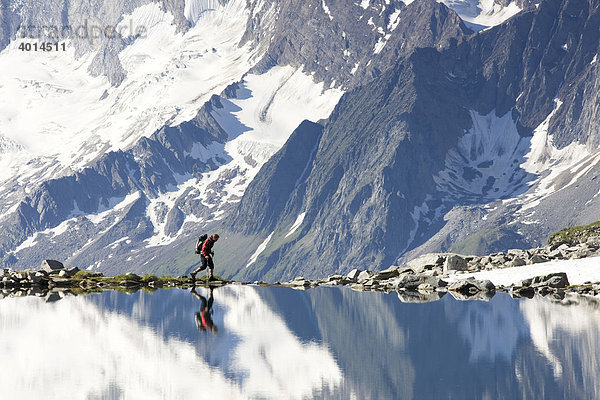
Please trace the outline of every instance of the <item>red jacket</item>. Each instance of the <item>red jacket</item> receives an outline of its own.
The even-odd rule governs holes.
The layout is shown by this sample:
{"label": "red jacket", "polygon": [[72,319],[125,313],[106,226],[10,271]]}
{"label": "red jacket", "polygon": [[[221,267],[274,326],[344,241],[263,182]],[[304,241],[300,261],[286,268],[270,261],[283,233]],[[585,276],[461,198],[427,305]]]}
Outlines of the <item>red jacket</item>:
{"label": "red jacket", "polygon": [[211,255],[213,244],[214,246],[214,241],[210,238],[209,238],[205,240],[202,246],[202,251],[201,249],[202,255],[206,258],[207,258]]}

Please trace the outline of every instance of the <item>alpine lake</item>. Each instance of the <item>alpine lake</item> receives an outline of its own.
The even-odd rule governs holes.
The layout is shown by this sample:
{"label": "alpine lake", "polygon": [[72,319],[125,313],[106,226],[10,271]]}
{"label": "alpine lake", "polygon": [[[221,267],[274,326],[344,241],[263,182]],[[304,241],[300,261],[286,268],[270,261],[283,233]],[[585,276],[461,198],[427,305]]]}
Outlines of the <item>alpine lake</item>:
{"label": "alpine lake", "polygon": [[390,399],[599,399],[600,395],[600,304],[597,298],[574,296],[558,301],[540,297],[516,299],[500,292],[487,301],[460,301],[442,292],[438,301],[419,303],[405,293],[360,292],[344,287],[321,286],[307,290],[234,284],[216,288],[141,290],[130,294],[112,290],[86,295],[75,295],[66,290],[37,296],[6,296],[0,300],[0,385],[3,399]]}

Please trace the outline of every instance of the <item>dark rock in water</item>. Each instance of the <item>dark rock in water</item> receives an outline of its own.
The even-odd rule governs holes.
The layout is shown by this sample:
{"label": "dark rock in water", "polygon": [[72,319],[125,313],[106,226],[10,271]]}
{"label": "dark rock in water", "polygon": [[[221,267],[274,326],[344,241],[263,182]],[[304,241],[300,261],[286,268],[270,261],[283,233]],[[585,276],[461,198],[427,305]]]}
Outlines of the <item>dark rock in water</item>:
{"label": "dark rock in water", "polygon": [[449,291],[454,291],[466,295],[472,295],[476,294],[480,292],[495,292],[495,286],[490,280],[479,281],[472,278],[467,278],[469,279],[456,281],[451,284],[448,288]]}
{"label": "dark rock in water", "polygon": [[56,287],[70,287],[72,283],[71,279],[66,278],[54,277],[49,282],[51,286]]}
{"label": "dark rock in water", "polygon": [[119,286],[124,287],[128,287],[139,286],[140,284],[140,282],[139,281],[129,280],[124,280],[119,283]]}
{"label": "dark rock in water", "polygon": [[514,298],[522,298],[520,297],[533,298],[535,293],[535,292],[534,288],[530,287],[514,287],[510,292],[511,296]]}
{"label": "dark rock in water", "polygon": [[59,261],[47,259],[43,261],[41,265],[41,269],[42,271],[51,272],[64,269],[64,265],[60,262]]}
{"label": "dark rock in water", "polygon": [[495,291],[485,291],[477,292],[473,294],[466,294],[459,292],[453,291],[449,291],[450,295],[455,299],[461,301],[472,301],[474,300],[487,302],[491,300],[495,295]]}
{"label": "dark rock in water", "polygon": [[61,300],[61,298],[59,294],[55,292],[51,292],[46,298],[46,302],[55,302],[59,300]]}
{"label": "dark rock in water", "polygon": [[438,291],[427,292],[407,290],[408,291],[399,291],[397,295],[400,301],[404,303],[420,303],[437,301],[441,299],[447,292],[436,292]]}

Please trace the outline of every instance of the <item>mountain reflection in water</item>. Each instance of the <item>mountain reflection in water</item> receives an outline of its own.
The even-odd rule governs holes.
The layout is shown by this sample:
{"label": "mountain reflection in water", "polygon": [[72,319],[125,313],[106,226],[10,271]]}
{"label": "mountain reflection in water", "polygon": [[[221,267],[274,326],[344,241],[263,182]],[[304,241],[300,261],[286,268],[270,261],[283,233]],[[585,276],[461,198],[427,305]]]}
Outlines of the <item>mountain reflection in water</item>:
{"label": "mountain reflection in water", "polygon": [[231,399],[265,398],[280,399],[325,398],[360,399],[599,399],[600,378],[595,374],[599,367],[600,312],[595,299],[572,298],[569,306],[544,299],[516,300],[500,293],[487,302],[460,302],[448,296],[430,303],[403,303],[395,293],[354,292],[346,288],[320,287],[303,292],[281,287],[227,286],[213,291],[212,314],[206,314],[210,296],[208,288],[196,288],[197,295],[180,289],[162,290],[149,294],[141,291],[130,295],[114,291],[86,296],[68,296],[51,304],[38,297],[0,299],[0,384],[7,398],[115,399],[128,398],[161,399],[192,398]]}

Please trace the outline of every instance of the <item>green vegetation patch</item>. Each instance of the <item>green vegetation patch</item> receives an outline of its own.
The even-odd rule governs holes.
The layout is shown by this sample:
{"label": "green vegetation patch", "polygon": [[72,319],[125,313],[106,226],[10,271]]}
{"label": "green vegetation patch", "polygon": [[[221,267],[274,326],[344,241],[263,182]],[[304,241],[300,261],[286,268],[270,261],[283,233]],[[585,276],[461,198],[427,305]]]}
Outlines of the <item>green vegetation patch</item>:
{"label": "green vegetation patch", "polygon": [[600,236],[600,220],[591,224],[566,228],[550,235],[548,242],[549,245],[555,244],[562,243],[574,244],[586,241],[588,237],[596,236]]}

